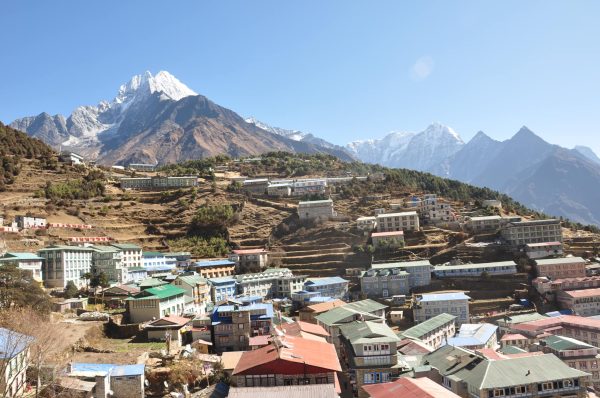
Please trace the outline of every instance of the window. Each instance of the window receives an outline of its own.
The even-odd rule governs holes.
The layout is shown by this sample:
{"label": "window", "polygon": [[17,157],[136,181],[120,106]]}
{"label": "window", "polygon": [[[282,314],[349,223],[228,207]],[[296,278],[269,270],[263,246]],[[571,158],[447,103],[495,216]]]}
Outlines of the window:
{"label": "window", "polygon": [[328,384],[328,378],[326,377],[316,377],[315,380],[315,384]]}
{"label": "window", "polygon": [[238,329],[244,329],[244,324],[238,324]]}

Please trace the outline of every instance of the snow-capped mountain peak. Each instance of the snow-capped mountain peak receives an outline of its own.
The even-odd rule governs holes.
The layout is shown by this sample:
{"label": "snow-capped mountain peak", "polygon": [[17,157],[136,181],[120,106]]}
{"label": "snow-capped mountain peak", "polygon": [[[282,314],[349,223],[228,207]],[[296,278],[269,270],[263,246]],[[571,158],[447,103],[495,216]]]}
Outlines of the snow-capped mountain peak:
{"label": "snow-capped mountain peak", "polygon": [[120,86],[118,93],[112,103],[119,104],[127,103],[139,96],[146,96],[156,92],[161,92],[168,98],[176,101],[188,96],[198,95],[194,91],[181,82],[167,71],[161,71],[153,76],[148,70],[144,74],[136,75],[131,78],[129,82]]}
{"label": "snow-capped mountain peak", "polygon": [[455,130],[448,126],[442,124],[438,122],[434,122],[427,127],[422,133],[420,133],[432,138],[436,137],[445,136],[453,137],[456,141],[460,143],[465,143],[462,139],[455,131]]}

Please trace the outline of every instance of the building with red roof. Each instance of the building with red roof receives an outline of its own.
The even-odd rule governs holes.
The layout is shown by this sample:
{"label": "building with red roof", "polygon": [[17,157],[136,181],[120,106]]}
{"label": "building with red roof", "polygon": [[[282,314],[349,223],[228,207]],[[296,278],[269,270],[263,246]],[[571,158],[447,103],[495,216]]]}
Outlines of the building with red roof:
{"label": "building with red roof", "polygon": [[589,318],[573,315],[560,315],[562,316],[543,318],[538,320],[517,324],[511,326],[511,333],[518,333],[528,337],[535,341],[542,339],[550,335],[557,335],[575,338],[589,344],[596,346],[600,345],[600,319]]}
{"label": "building with red roof", "polygon": [[244,352],[234,370],[232,376],[238,387],[259,387],[314,384],[336,384],[336,372],[342,371],[335,348],[332,344],[291,336],[274,337],[272,342],[267,346],[251,351]]}
{"label": "building with red roof", "polygon": [[391,397],[398,398],[459,398],[461,397],[450,391],[426,377],[422,377],[414,379],[406,377],[403,377],[393,382],[361,386],[369,398],[387,398]]}
{"label": "building with red roof", "polygon": [[594,316],[600,314],[600,288],[594,288],[577,290],[559,291],[556,296],[557,301],[562,309],[570,309],[576,314],[583,316]]}

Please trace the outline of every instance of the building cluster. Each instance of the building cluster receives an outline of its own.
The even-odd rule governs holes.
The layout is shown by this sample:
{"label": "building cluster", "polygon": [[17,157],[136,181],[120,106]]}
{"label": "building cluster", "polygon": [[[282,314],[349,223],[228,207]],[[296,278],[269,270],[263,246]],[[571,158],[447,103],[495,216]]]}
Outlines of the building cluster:
{"label": "building cluster", "polygon": [[240,183],[243,191],[257,195],[266,195],[274,197],[303,197],[311,195],[324,195],[331,192],[333,187],[337,185],[348,183],[354,180],[359,181],[367,180],[368,176],[346,176],[344,177],[331,177],[315,178],[293,179],[280,179],[258,178],[251,179],[243,177],[241,178],[236,178],[236,182]]}

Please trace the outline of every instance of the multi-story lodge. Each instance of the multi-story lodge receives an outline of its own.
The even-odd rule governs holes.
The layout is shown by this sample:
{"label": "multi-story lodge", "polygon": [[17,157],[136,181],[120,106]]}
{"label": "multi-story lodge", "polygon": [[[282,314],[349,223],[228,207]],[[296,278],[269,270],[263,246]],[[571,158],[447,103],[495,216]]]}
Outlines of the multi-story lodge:
{"label": "multi-story lodge", "polygon": [[92,254],[92,266],[90,270],[93,275],[104,274],[109,282],[116,282],[121,283],[126,282],[127,277],[127,273],[122,267],[122,253],[118,248],[111,246],[99,246],[92,246],[93,251]]}
{"label": "multi-story lodge", "polygon": [[548,257],[553,256],[563,256],[563,246],[561,242],[544,242],[542,243],[530,243],[525,245],[525,253],[529,259],[536,259]]}
{"label": "multi-story lodge", "polygon": [[304,307],[299,310],[299,320],[305,322],[317,324],[315,317],[332,309],[341,307],[346,305],[348,303],[338,299],[310,305]]}
{"label": "multi-story lodge", "polygon": [[533,280],[532,283],[533,287],[542,295],[553,295],[563,290],[574,290],[596,288],[600,288],[600,276],[589,276],[591,277],[570,278],[566,278],[551,280],[546,277],[539,277]]}
{"label": "multi-story lodge", "polygon": [[214,347],[217,352],[230,351],[245,351],[250,348],[249,343],[251,337],[260,336],[269,336],[271,333],[271,324],[273,317],[273,306],[269,303],[254,303],[247,305],[222,305],[215,307],[211,316],[211,321],[213,333],[213,340]]}
{"label": "multi-story lodge", "polygon": [[[121,252],[121,265],[126,273],[129,273],[129,269],[138,269],[142,267],[142,248],[136,244],[124,243],[116,243],[110,245],[116,248]],[[133,277],[132,275],[128,275],[125,281],[130,281]]]}
{"label": "multi-story lodge", "polygon": [[292,273],[288,268],[270,268],[260,273],[243,274],[234,276],[237,286],[237,294],[245,296],[258,296],[264,298],[272,298],[277,294],[278,282],[280,278],[294,277]]}
{"label": "multi-story lodge", "polygon": [[49,288],[65,288],[68,282],[72,281],[79,288],[86,286],[86,282],[83,278],[84,274],[91,272],[92,260],[94,249],[89,247],[54,245],[42,249],[38,251],[38,255],[44,259],[42,273],[45,285]]}
{"label": "multi-story lodge", "polygon": [[421,294],[416,296],[413,301],[413,316],[415,322],[423,322],[431,318],[444,313],[452,315],[456,317],[456,324],[460,324],[469,322],[469,303],[470,297],[461,292],[453,293],[441,293]]}
{"label": "multi-story lodge", "polygon": [[197,274],[192,275],[180,275],[176,277],[177,278],[170,283],[185,290],[188,297],[192,298],[196,313],[204,314],[206,310],[207,305],[211,302],[210,287],[206,278],[204,278]]}
{"label": "multi-story lodge", "polygon": [[375,248],[398,248],[404,246],[404,231],[394,231],[390,232],[373,232],[371,235],[372,243]]}
{"label": "multi-story lodge", "polygon": [[349,281],[339,277],[324,277],[322,278],[309,278],[304,284],[304,290],[311,292],[317,292],[320,296],[340,299],[344,299],[348,297],[348,289]]}
{"label": "multi-story lodge", "polygon": [[25,389],[27,385],[26,378],[26,374],[30,361],[30,346],[33,341],[33,337],[21,334],[12,330],[4,328],[0,328],[0,369],[2,369],[2,374],[0,380],[0,389],[2,396],[7,398],[20,397],[25,393]]}
{"label": "multi-story lodge", "polygon": [[420,228],[419,217],[416,211],[409,211],[411,212],[389,213],[377,214],[377,231],[380,232],[405,231],[418,231]]}
{"label": "multi-story lodge", "polygon": [[236,263],[228,259],[221,260],[208,260],[196,262],[191,265],[191,268],[196,272],[202,276],[206,278],[217,278],[230,276],[234,274],[235,270]]}
{"label": "multi-story lodge", "polygon": [[556,298],[561,308],[573,310],[573,313],[582,316],[594,316],[600,314],[600,288],[593,288],[589,289],[560,291],[556,294]]}
{"label": "multi-story lodge", "polygon": [[159,319],[169,315],[181,315],[185,308],[185,297],[186,290],[174,285],[167,284],[160,286],[146,289],[126,300],[128,317],[131,323],[139,323],[148,321],[154,319]]}
{"label": "multi-story lodge", "polygon": [[151,177],[126,177],[120,179],[120,185],[122,189],[132,189],[151,190],[172,189],[190,187],[194,187],[198,185],[198,180],[197,176],[179,176],[175,177],[159,176],[155,176]]}
{"label": "multi-story lodge", "polygon": [[43,281],[42,270],[42,266],[43,258],[32,253],[8,252],[0,257],[0,266],[5,265],[12,265],[31,274],[31,277],[38,282]]}
{"label": "multi-story lodge", "polygon": [[236,263],[236,270],[254,270],[258,271],[263,269],[267,267],[268,263],[268,251],[259,247],[258,249],[243,249],[233,250],[231,254],[229,254],[229,260]]}
{"label": "multi-story lodge", "polygon": [[301,220],[308,220],[320,218],[321,219],[328,219],[337,215],[334,209],[333,201],[330,198],[325,200],[304,201],[299,202],[298,209],[298,215]]}
{"label": "multi-story lodge", "polygon": [[587,396],[586,385],[589,379],[589,374],[569,367],[557,357],[551,354],[522,356],[497,360],[491,360],[480,354],[463,348],[447,345],[423,357],[428,364],[427,369],[420,370],[415,372],[415,377],[426,376],[456,394],[464,398],[523,397],[572,397],[582,398]]}
{"label": "multi-story lodge", "polygon": [[[306,391],[302,391],[302,386],[326,384],[331,385],[336,385],[337,373],[342,371],[335,349],[331,344],[310,339],[292,336],[286,336],[282,338],[277,337],[267,346],[251,351],[247,351],[242,354],[232,374],[234,384],[240,387],[258,387],[295,386],[293,392],[298,396],[324,397],[326,395],[308,395]],[[341,392],[338,386],[337,393]]]}
{"label": "multi-story lodge", "polygon": [[409,287],[412,288],[422,286],[428,286],[431,282],[431,275],[433,267],[428,260],[419,260],[417,261],[382,263],[375,263],[371,265],[371,268],[376,270],[387,269],[392,269],[396,268],[405,271],[409,274]]}
{"label": "multi-story lodge", "polygon": [[510,222],[503,227],[501,232],[502,236],[508,243],[514,247],[521,247],[530,243],[559,242],[563,241],[560,221],[556,219],[547,219],[545,220],[535,220],[515,222]]}
{"label": "multi-story lodge", "polygon": [[314,317],[319,326],[323,327],[329,334],[328,341],[334,344],[338,348],[340,347],[339,342],[339,326],[359,319],[365,321],[372,321],[380,323],[385,323],[385,311],[387,306],[372,300],[368,299],[361,301],[349,303],[342,306],[333,308]]}
{"label": "multi-story lodge", "polygon": [[277,298],[291,298],[293,294],[301,291],[304,289],[304,285],[306,281],[306,275],[286,275],[277,277],[277,282],[272,291],[273,296]]}
{"label": "multi-story lodge", "polygon": [[361,292],[368,298],[385,298],[397,295],[403,295],[408,294],[410,290],[409,281],[409,273],[399,268],[384,268],[382,269],[371,269],[367,271],[364,271],[360,277]]}
{"label": "multi-story lodge", "polygon": [[546,277],[550,279],[571,278],[586,277],[586,261],[580,257],[565,257],[563,258],[539,259],[535,261],[535,267],[538,277]]}
{"label": "multi-story lodge", "polygon": [[573,338],[553,335],[542,340],[532,348],[543,352],[553,354],[559,358],[570,367],[585,372],[591,373],[590,381],[595,390],[600,390],[600,374],[599,363],[600,361],[599,348]]}
{"label": "multi-story lodge", "polygon": [[213,302],[216,303],[225,300],[229,298],[235,297],[237,290],[236,283],[236,279],[232,276],[225,276],[227,277],[209,278],[208,281],[211,287],[211,297]]}
{"label": "multi-story lodge", "polygon": [[297,180],[292,183],[292,189],[291,196],[302,196],[314,194],[325,194],[327,187],[327,180],[323,179],[312,179],[308,180],[302,179],[304,180]]}
{"label": "multi-story lodge", "polygon": [[516,263],[513,261],[504,261],[502,262],[470,264],[450,265],[442,265],[434,266],[434,274],[437,278],[458,277],[479,277],[484,273],[490,276],[501,275],[512,275],[517,273]]}
{"label": "multi-story lodge", "polygon": [[444,313],[433,317],[404,331],[400,332],[403,337],[412,339],[419,340],[430,348],[436,349],[446,344],[449,338],[453,337],[456,332],[456,316]]}
{"label": "multi-story lodge", "polygon": [[365,321],[354,321],[340,326],[340,332],[342,337],[341,350],[341,360],[347,369],[351,369],[350,376],[350,381],[356,390],[359,398],[363,398],[368,396],[361,387],[370,384],[385,383],[398,376],[401,370],[398,364],[397,344],[400,340],[392,330],[384,323]]}
{"label": "multi-story lodge", "polygon": [[597,347],[600,345],[600,320],[592,318],[572,315],[563,315],[552,317],[545,317],[535,320],[515,324],[510,326],[510,333],[516,333],[524,335],[534,342],[547,337],[549,334],[570,337],[580,340]]}
{"label": "multi-story lodge", "polygon": [[471,217],[466,221],[466,226],[468,230],[474,233],[491,232],[498,231],[504,223],[504,218],[500,216],[496,215],[494,216]]}

